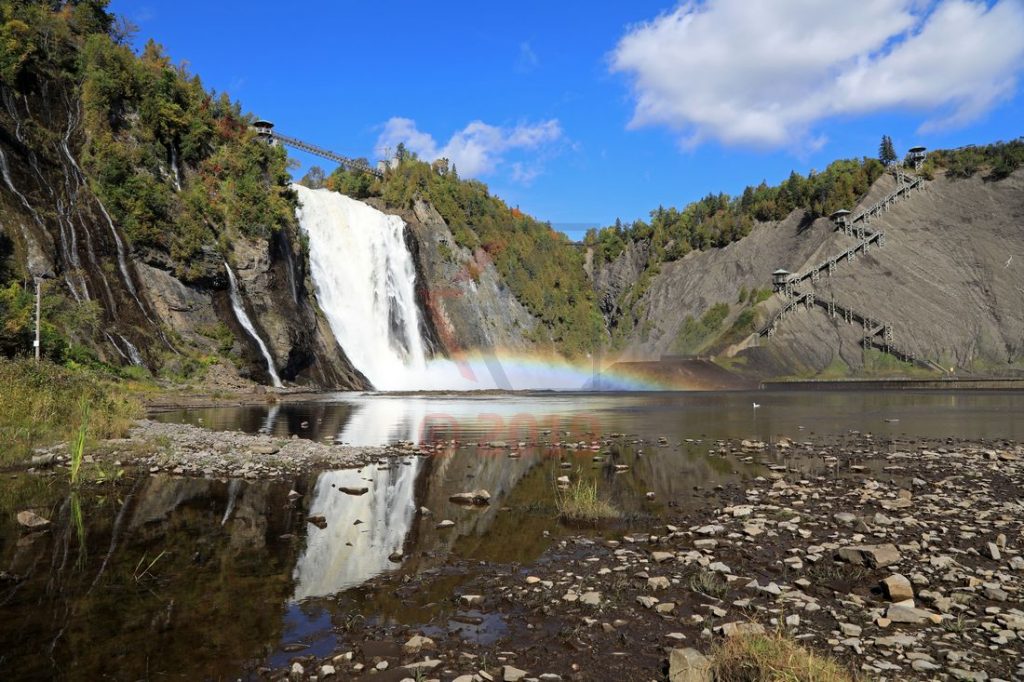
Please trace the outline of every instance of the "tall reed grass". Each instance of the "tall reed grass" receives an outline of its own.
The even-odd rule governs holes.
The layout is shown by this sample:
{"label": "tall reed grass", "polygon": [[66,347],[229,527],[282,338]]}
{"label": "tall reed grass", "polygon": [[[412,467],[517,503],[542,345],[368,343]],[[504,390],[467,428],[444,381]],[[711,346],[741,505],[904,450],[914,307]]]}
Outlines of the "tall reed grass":
{"label": "tall reed grass", "polygon": [[0,359],[0,465],[9,465],[26,459],[36,447],[67,440],[74,450],[79,438],[84,451],[86,436],[93,438],[124,437],[135,419],[143,415],[142,404],[113,379],[92,370],[66,368],[47,361],[37,362],[30,359]]}

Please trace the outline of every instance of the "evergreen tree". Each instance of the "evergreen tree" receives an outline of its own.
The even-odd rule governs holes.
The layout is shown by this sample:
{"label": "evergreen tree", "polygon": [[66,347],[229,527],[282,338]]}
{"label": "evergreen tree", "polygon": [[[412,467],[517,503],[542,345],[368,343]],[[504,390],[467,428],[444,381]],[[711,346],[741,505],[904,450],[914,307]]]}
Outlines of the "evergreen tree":
{"label": "evergreen tree", "polygon": [[889,166],[897,160],[897,156],[891,139],[888,135],[883,135],[882,138],[879,149],[879,159],[884,165]]}

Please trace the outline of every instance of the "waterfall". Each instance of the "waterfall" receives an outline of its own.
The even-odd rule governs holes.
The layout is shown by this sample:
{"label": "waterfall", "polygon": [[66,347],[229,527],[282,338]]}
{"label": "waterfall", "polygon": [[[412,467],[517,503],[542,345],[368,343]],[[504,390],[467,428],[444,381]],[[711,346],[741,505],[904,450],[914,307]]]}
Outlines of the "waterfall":
{"label": "waterfall", "polygon": [[119,334],[118,335],[126,346],[130,360],[134,365],[141,366],[145,365],[141,354],[138,350],[127,338]]}
{"label": "waterfall", "polygon": [[172,143],[170,146],[170,155],[172,174],[172,178],[176,191],[180,193],[181,191],[181,176],[177,156],[176,146]]}
{"label": "waterfall", "polygon": [[411,382],[412,378],[422,373],[426,365],[424,345],[420,333],[420,317],[415,295],[415,269],[412,257],[404,241],[405,224],[400,218],[384,214],[364,203],[328,190],[313,190],[297,185],[292,185],[299,197],[298,219],[309,239],[311,271],[318,300],[337,340],[355,366],[381,391],[424,387]]}
{"label": "waterfall", "polygon": [[[300,204],[297,215],[301,228],[308,238],[310,269],[318,302],[337,340],[354,366],[363,373],[377,390],[449,390],[514,389],[579,390],[591,377],[590,368],[506,356],[500,360],[494,351],[455,361],[442,357],[428,359],[420,330],[421,314],[416,301],[416,268],[404,238],[405,224],[400,218],[382,213],[367,204],[326,189],[314,190],[294,184]],[[375,424],[379,415],[366,415]]]}
{"label": "waterfall", "polygon": [[259,335],[244,308],[242,299],[239,293],[236,278],[226,260],[224,264],[230,281],[230,298],[234,312],[238,321],[246,331],[256,342],[266,361],[267,369],[274,386],[279,388],[283,385],[276,371],[273,359],[265,343]]}

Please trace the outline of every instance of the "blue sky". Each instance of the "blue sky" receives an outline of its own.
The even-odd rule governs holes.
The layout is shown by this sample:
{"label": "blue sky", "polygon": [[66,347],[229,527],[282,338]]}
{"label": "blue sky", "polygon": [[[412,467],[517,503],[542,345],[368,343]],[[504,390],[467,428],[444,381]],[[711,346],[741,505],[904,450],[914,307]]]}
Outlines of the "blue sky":
{"label": "blue sky", "polygon": [[[1016,83],[1024,61],[1024,0],[863,0],[859,2],[715,0],[683,4],[646,0],[627,2],[307,2],[299,3],[114,0],[110,8],[138,24],[137,44],[156,38],[176,62],[185,61],[206,85],[240,100],[244,108],[274,121],[283,132],[348,155],[373,157],[401,140],[424,155],[451,155],[464,175],[474,174],[510,203],[555,224],[602,224],[645,217],[657,205],[681,205],[710,192],[739,192],[747,184],[779,182],[793,169],[806,172],[837,158],[875,154],[881,134],[890,134],[899,150],[919,142],[933,148],[1016,138],[1024,133],[1024,105]],[[293,156],[306,165],[318,161],[297,152]]]}

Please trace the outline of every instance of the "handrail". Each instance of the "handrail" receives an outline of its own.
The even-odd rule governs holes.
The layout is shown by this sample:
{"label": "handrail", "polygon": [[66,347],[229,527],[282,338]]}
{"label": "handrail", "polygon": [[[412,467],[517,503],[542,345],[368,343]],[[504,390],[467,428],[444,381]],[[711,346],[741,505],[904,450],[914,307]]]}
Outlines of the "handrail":
{"label": "handrail", "polygon": [[352,170],[368,173],[382,179],[384,173],[362,162],[344,156],[274,131],[267,134],[272,138],[282,143],[312,154],[317,155],[340,164]]}

